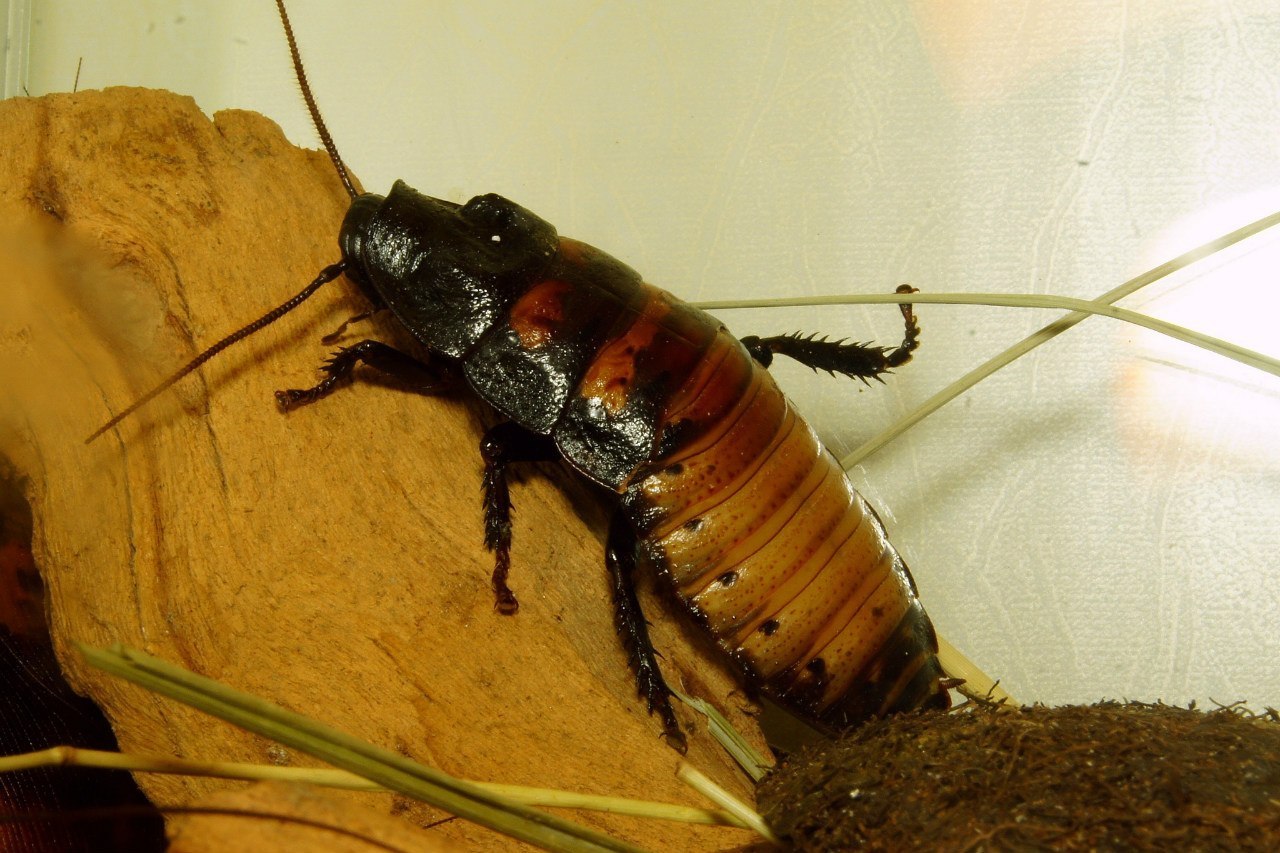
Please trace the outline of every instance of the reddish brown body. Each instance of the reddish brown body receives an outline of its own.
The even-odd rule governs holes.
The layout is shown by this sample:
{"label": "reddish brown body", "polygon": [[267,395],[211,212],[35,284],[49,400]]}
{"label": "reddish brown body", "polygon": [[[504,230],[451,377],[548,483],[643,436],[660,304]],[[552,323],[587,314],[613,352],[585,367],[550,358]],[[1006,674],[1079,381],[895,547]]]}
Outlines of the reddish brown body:
{"label": "reddish brown body", "polygon": [[[347,270],[377,304],[386,305],[426,348],[457,360],[471,389],[511,420],[485,436],[487,542],[499,556],[494,581],[500,609],[514,613],[516,602],[506,584],[510,508],[504,466],[520,459],[558,458],[619,496],[621,517],[611,531],[607,562],[613,577],[618,620],[651,706],[663,707],[669,734],[677,735],[630,581],[636,559],[653,566],[753,685],[819,723],[840,727],[892,711],[949,704],[936,656],[936,638],[907,571],[876,517],[765,370],[771,355],[759,345],[750,351],[714,317],[641,280],[633,269],[593,247],[558,236],[549,224],[499,196],[481,196],[461,206],[420,195],[399,182],[388,196],[359,197],[344,223],[342,242]],[[909,358],[918,330],[907,309],[908,337],[897,362],[886,361],[882,348],[776,338],[777,352],[867,378]]]}

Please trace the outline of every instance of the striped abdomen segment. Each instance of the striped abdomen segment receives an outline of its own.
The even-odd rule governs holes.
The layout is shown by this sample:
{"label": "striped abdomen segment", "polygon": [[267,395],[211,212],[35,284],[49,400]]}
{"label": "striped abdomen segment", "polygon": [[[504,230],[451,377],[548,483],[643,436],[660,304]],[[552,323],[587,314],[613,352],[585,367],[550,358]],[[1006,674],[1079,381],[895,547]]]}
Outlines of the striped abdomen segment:
{"label": "striped abdomen segment", "polygon": [[[897,710],[948,703],[935,657],[937,643],[906,568],[885,535],[881,523],[767,374],[725,333],[703,360],[714,375],[668,402],[666,426],[691,438],[667,449],[649,472],[629,486],[624,504],[638,530],[642,550],[718,642],[766,692],[823,721],[838,726]],[[704,399],[736,386],[742,391],[735,399],[706,404]]]}

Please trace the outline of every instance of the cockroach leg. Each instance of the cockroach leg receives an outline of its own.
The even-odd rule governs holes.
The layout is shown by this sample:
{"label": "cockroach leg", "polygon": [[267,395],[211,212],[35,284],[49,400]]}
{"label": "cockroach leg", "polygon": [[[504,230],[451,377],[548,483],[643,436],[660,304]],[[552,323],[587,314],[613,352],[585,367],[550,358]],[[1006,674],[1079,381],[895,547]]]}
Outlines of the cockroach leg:
{"label": "cockroach leg", "polygon": [[495,568],[491,579],[495,595],[495,609],[505,614],[515,614],[519,603],[506,583],[510,566],[511,526],[511,507],[507,477],[507,464],[514,462],[548,461],[560,458],[560,454],[551,438],[533,432],[513,422],[506,422],[490,428],[482,438],[480,447],[485,466],[483,481],[485,526],[485,546],[495,554]]}
{"label": "cockroach leg", "polygon": [[408,389],[427,395],[439,393],[451,384],[446,374],[431,365],[375,340],[363,340],[351,346],[338,349],[320,369],[326,376],[312,388],[277,391],[275,397],[281,408],[286,411],[298,405],[312,403],[332,393],[343,380],[349,377],[357,364],[361,362],[404,383]]}
{"label": "cockroach leg", "polygon": [[[894,368],[910,361],[913,353],[919,346],[920,327],[914,316],[913,307],[910,303],[904,303],[899,306],[904,322],[905,329],[903,340],[899,346],[885,355],[886,362],[889,368]],[[895,289],[896,294],[918,293],[918,289],[906,284],[902,284]]]}
{"label": "cockroach leg", "polygon": [[635,590],[636,539],[630,525],[621,513],[616,513],[610,527],[606,549],[606,565],[610,574],[615,612],[615,625],[628,655],[628,660],[637,677],[638,694],[646,698],[649,713],[657,710],[663,722],[663,736],[671,746],[684,755],[687,749],[687,742],[675,716],[670,699],[672,693],[662,677]]}
{"label": "cockroach leg", "polygon": [[[845,339],[830,341],[825,336],[819,339],[816,334],[805,336],[800,333],[763,338],[752,336],[742,338],[741,342],[755,360],[765,367],[770,367],[775,354],[784,355],[798,361],[814,370],[824,370],[833,375],[837,373],[865,381],[872,379],[880,380],[881,374],[910,361],[919,344],[920,328],[914,316],[912,304],[902,304],[900,308],[904,319],[905,331],[903,340],[899,346],[892,349],[871,344],[857,343],[846,343]],[[917,292],[910,285],[901,285],[896,292],[901,293]]]}

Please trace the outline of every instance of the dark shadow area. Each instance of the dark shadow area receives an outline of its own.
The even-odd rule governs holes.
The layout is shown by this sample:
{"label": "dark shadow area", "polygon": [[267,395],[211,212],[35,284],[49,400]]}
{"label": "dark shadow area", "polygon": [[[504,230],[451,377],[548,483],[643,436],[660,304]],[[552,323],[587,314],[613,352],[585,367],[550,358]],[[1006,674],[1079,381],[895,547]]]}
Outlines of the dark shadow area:
{"label": "dark shadow area", "polygon": [[[104,716],[94,703],[75,694],[62,678],[51,644],[45,613],[44,588],[31,554],[32,512],[23,495],[21,478],[0,458],[0,755],[20,754],[62,745],[113,751],[119,747]],[[94,851],[162,851],[166,847],[162,820],[138,789],[131,776],[122,772],[70,767],[54,767],[0,774],[0,850],[23,853],[75,853]],[[92,808],[101,814],[91,820],[85,819]]]}

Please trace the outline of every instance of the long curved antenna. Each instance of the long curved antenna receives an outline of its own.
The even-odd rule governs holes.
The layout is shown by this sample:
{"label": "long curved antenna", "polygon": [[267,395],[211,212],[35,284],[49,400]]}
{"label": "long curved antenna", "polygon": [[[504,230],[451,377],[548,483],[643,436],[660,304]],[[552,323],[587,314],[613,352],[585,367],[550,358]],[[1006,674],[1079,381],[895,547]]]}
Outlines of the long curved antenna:
{"label": "long curved antenna", "polygon": [[283,0],[276,0],[292,59],[296,77],[316,130],[350,197],[355,199],[358,195],[320,113],[309,86],[291,25],[284,4]]}
{"label": "long curved antenna", "polygon": [[202,365],[221,351],[270,324],[291,311],[317,291],[320,287],[341,275],[346,270],[346,262],[342,261],[327,267],[305,288],[287,301],[258,319],[215,343],[110,420],[85,439],[86,445],[118,424],[124,419]]}
{"label": "long curved antenna", "polygon": [[[317,291],[320,287],[336,278],[346,270],[346,260],[324,268],[314,281],[292,298],[255,321],[245,326],[214,344],[107,422],[85,439],[86,445],[106,432],[226,348],[270,324],[291,311]],[[290,21],[283,0],[276,0],[299,86],[318,134],[349,196],[354,199],[359,196],[323,120],[310,89]]]}

